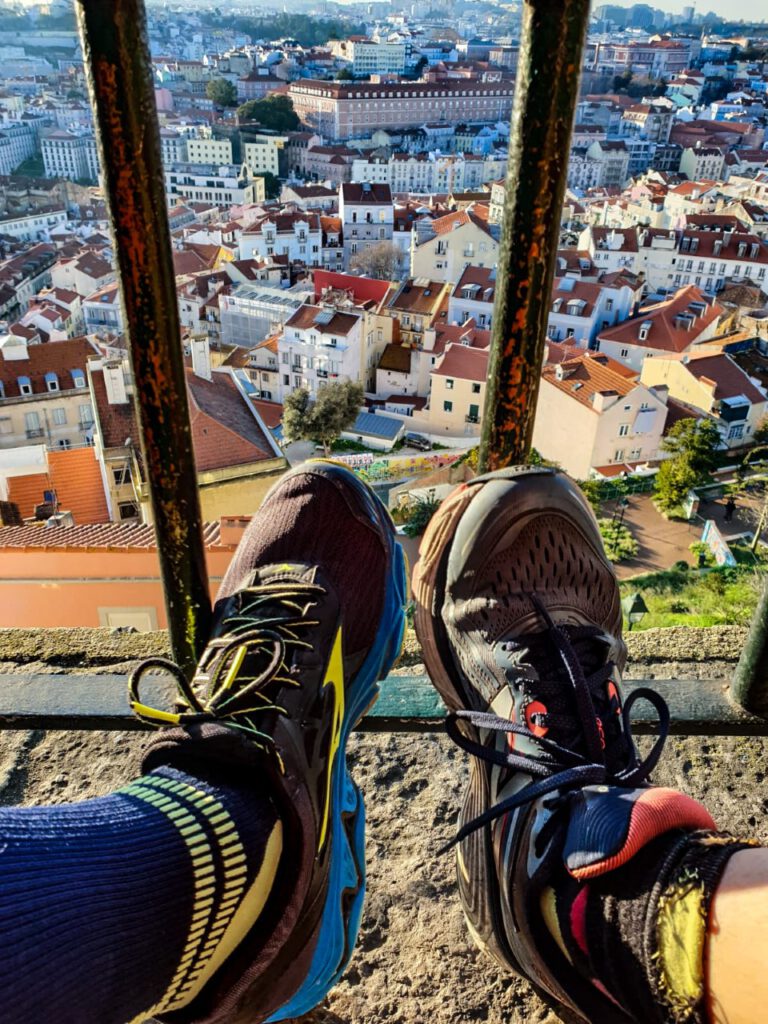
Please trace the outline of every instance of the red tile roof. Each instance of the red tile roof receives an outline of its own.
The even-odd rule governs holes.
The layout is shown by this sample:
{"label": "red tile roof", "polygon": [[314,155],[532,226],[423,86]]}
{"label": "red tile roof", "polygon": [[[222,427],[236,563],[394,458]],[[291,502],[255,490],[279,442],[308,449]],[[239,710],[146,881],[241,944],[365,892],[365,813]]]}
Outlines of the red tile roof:
{"label": "red tile roof", "polygon": [[197,376],[191,369],[186,369],[191,423],[196,466],[199,472],[203,472],[272,459],[276,457],[268,440],[264,435],[242,396],[228,374],[214,373],[211,382]]}
{"label": "red tile roof", "polygon": [[[636,317],[599,332],[598,340],[674,353],[681,353],[691,346],[702,333],[723,315],[724,309],[719,304],[708,299],[693,285],[681,289],[671,298],[640,310]],[[695,318],[688,326],[674,318],[689,312],[695,312]],[[639,334],[644,324],[650,325],[645,339],[641,341]],[[704,308],[697,312],[690,309],[693,302],[701,303]]]}
{"label": "red tile roof", "polygon": [[459,344],[449,344],[441,361],[431,372],[435,375],[479,382],[485,382],[487,378],[489,349],[480,349]]}
{"label": "red tile roof", "polygon": [[[0,527],[0,549],[19,548],[70,550],[141,549],[152,550],[157,548],[153,525],[136,524],[106,523],[57,528],[33,525],[18,527]],[[220,542],[220,522],[203,524],[203,537],[206,548],[218,548],[222,546]]]}
{"label": "red tile roof", "polygon": [[[542,378],[584,406],[592,409],[594,395],[598,393],[612,393],[622,396],[629,394],[637,385],[638,381],[637,375],[621,364],[602,354],[586,352],[577,357],[558,364],[546,364],[542,371]],[[562,372],[562,379],[558,379],[558,370]]]}
{"label": "red tile roof", "polygon": [[[321,306],[306,304],[298,308],[288,320],[284,326],[302,330],[312,329],[321,334],[345,336],[360,322],[360,314],[346,313],[331,309],[326,310]],[[321,314],[329,313],[328,321],[318,322],[316,317],[321,316],[321,321],[326,319]]]}
{"label": "red tile roof", "polygon": [[[71,340],[44,344],[30,344],[27,348],[27,359],[7,359],[0,351],[0,378],[6,398],[20,397],[21,393],[18,382],[18,377],[29,377],[33,394],[51,394],[55,396],[56,392],[49,392],[45,378],[46,373],[54,373],[58,376],[59,389],[63,391],[76,388],[71,370],[78,369],[86,373],[88,359],[98,357],[99,351],[86,337]],[[86,388],[83,393],[87,398],[88,392]]]}
{"label": "red tile roof", "polygon": [[752,382],[749,377],[728,354],[697,356],[690,359],[686,365],[689,372],[699,380],[705,378],[715,383],[714,398],[733,398],[743,395],[753,404],[765,402],[766,398]]}

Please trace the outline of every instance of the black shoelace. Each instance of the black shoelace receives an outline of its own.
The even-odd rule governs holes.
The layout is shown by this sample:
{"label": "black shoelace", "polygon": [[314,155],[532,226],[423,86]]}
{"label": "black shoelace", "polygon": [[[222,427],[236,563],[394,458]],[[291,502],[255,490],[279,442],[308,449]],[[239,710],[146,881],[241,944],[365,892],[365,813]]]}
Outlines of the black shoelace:
{"label": "black shoelace", "polygon": [[[438,852],[444,852],[480,828],[513,810],[550,794],[559,794],[552,806],[564,795],[589,785],[609,784],[629,788],[645,785],[658,762],[669,732],[670,710],[661,695],[648,688],[635,689],[620,710],[621,730],[616,730],[605,714],[601,717],[595,704],[594,692],[610,678],[612,665],[605,666],[586,676],[571,638],[564,629],[556,625],[540,600],[533,594],[531,600],[547,626],[544,637],[552,644],[563,673],[557,682],[559,688],[569,684],[570,705],[575,708],[574,734],[579,736],[586,754],[533,733],[527,726],[490,713],[467,710],[450,713],[445,726],[451,739],[471,755],[501,767],[523,772],[533,777],[533,781],[510,797],[496,804],[464,825],[452,840]],[[647,700],[657,711],[659,722],[659,734],[651,750],[643,760],[638,758],[632,734],[631,709],[641,699]],[[521,735],[537,744],[541,755],[500,751],[469,738],[461,729],[461,723],[467,723],[479,730]],[[580,639],[602,636],[600,629],[583,626],[578,633]],[[538,852],[548,840],[551,829],[537,835]],[[621,743],[621,759],[608,745]],[[620,769],[613,766],[620,762],[624,764]]]}
{"label": "black shoelace", "polygon": [[[301,686],[300,681],[289,674],[288,661],[290,648],[304,647],[311,650],[314,645],[299,635],[319,623],[306,614],[325,592],[319,585],[299,582],[253,585],[241,591],[238,609],[222,621],[223,632],[209,642],[194,679],[190,682],[175,662],[159,657],[146,658],[134,671],[129,680],[130,706],[139,719],[155,727],[180,726],[216,722],[245,733],[258,746],[266,749],[275,746],[272,737],[259,727],[259,716],[265,712],[285,714],[285,709],[274,701],[275,690],[285,686]],[[140,680],[152,669],[160,669],[174,676],[178,690],[180,710],[172,712],[154,708],[142,702],[139,695]]]}

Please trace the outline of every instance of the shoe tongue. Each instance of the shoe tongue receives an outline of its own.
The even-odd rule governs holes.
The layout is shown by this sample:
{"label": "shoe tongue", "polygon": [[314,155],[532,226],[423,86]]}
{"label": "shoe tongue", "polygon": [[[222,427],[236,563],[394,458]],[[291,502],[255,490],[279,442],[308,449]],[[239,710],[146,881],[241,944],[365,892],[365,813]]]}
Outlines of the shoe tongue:
{"label": "shoe tongue", "polygon": [[247,585],[251,586],[285,582],[314,584],[317,580],[318,566],[297,562],[282,562],[256,568],[247,581]]}
{"label": "shoe tongue", "polygon": [[[535,669],[542,680],[562,679],[565,672],[563,661],[548,631],[519,638],[518,642],[527,648],[529,653],[526,659]],[[607,648],[606,642],[598,638],[578,636],[578,627],[566,626],[560,627],[568,637],[575,656],[587,678],[601,668],[605,663]]]}

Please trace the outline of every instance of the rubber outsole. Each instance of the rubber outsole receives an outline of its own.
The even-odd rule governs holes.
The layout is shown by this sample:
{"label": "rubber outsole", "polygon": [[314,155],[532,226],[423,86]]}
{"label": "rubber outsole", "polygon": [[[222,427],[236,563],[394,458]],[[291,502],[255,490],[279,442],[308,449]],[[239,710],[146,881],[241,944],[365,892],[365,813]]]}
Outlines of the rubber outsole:
{"label": "rubber outsole", "polygon": [[379,498],[343,465],[326,460],[321,460],[325,470],[343,474],[344,484],[352,486],[383,530],[389,549],[389,568],[382,616],[376,638],[363,665],[346,690],[345,710],[340,739],[339,753],[334,763],[331,787],[331,853],[326,897],[318,940],[309,970],[300,988],[290,1000],[267,1019],[272,1023],[300,1016],[317,1006],[341,977],[350,960],[360,927],[366,888],[365,852],[365,809],[362,793],[350,776],[346,756],[347,741],[352,730],[378,697],[380,680],[387,676],[399,656],[405,625],[405,607],[407,600],[407,582],[404,553],[396,538],[390,517]]}

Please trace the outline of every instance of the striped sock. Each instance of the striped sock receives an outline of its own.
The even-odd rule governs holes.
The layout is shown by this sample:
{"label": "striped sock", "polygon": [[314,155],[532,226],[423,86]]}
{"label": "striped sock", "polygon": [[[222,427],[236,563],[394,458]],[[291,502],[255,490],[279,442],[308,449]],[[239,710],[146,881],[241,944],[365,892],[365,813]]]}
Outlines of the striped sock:
{"label": "striped sock", "polygon": [[109,796],[76,804],[41,808],[0,808],[0,1002],[4,1024],[55,1021],[70,1024],[126,1024],[187,1005],[255,922],[272,888],[282,848],[282,827],[270,799],[243,785],[216,786],[169,767],[159,768]]}

